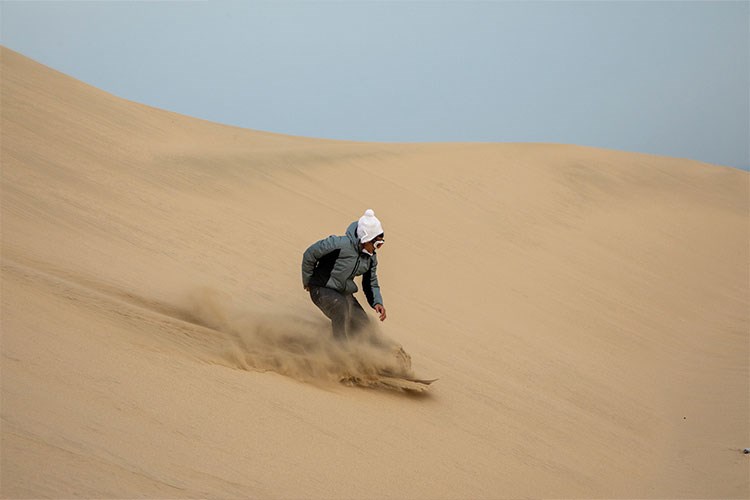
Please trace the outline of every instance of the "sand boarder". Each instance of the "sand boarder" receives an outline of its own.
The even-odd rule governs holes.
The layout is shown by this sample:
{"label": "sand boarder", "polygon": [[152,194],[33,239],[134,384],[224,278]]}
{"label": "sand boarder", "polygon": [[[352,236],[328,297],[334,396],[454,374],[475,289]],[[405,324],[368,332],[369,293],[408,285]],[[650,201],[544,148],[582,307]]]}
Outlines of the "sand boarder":
{"label": "sand boarder", "polygon": [[305,290],[309,291],[312,301],[332,322],[333,336],[340,341],[355,337],[370,322],[367,314],[354,296],[358,289],[354,281],[355,276],[363,276],[362,281],[363,290],[370,306],[379,314],[380,321],[384,321],[386,316],[377,276],[377,250],[381,249],[384,243],[384,233],[381,223],[372,210],[368,208],[363,216],[349,225],[344,236],[332,235],[313,244],[304,252],[302,262],[302,281]]}

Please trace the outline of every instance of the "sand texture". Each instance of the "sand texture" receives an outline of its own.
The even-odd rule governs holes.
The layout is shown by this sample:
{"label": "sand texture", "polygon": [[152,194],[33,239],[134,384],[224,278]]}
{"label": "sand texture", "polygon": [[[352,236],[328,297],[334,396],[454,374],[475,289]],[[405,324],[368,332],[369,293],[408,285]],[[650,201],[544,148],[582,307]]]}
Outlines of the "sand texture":
{"label": "sand texture", "polygon": [[[687,160],[556,144],[378,144],[299,138],[220,125],[122,100],[2,48],[2,404],[0,495],[5,498],[343,498],[475,499],[541,497],[570,498],[748,498],[750,459],[740,451],[749,445],[750,343],[749,172]],[[342,371],[367,371],[385,361],[365,343],[342,347],[330,341],[327,321],[301,287],[300,261],[306,246],[330,234],[339,234],[367,208],[373,208],[384,225],[387,243],[380,253],[379,277],[389,317],[372,335],[399,343],[411,354],[414,375],[437,380],[425,395],[341,385],[336,379]]]}

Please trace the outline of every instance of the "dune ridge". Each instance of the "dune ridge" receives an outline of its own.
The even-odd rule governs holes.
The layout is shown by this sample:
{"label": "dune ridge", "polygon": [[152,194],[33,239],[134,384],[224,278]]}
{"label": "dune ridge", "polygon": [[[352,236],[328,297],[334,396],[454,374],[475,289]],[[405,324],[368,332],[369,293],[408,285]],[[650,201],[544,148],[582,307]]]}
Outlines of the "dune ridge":
{"label": "dune ridge", "polygon": [[[2,426],[0,430],[0,495],[5,498],[167,497],[184,498],[744,498],[750,495],[749,462],[740,450],[750,445],[750,338],[749,173],[686,160],[557,144],[379,144],[301,138],[235,128],[199,120],[120,99],[2,48],[1,154],[2,164]],[[378,271],[390,318],[374,332],[405,346],[417,374],[441,379],[427,397],[345,387],[331,380],[330,364],[351,354],[328,349],[325,320],[303,291],[298,271],[302,252],[313,241],[342,231],[367,208],[374,208],[387,233]],[[302,353],[317,351],[319,363],[306,367]],[[273,344],[286,335],[292,344]]]}

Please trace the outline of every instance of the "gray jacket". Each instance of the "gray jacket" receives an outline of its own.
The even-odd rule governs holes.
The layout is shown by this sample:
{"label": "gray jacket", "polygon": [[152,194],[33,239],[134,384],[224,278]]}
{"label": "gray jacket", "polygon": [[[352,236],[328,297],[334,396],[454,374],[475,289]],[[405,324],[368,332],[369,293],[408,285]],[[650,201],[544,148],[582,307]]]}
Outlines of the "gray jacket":
{"label": "gray jacket", "polygon": [[304,286],[320,286],[329,288],[345,294],[353,294],[359,289],[352,279],[357,276],[363,276],[362,281],[363,289],[371,308],[378,304],[383,304],[377,277],[377,255],[369,255],[361,251],[359,240],[356,235],[358,221],[350,223],[345,236],[338,236],[332,235],[313,244],[304,252],[302,262],[302,281]]}

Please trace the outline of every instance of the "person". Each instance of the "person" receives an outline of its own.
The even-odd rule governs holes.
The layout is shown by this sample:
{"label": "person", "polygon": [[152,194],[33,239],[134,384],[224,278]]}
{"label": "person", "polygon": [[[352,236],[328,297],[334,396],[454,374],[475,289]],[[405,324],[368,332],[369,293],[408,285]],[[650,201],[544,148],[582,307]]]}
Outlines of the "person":
{"label": "person", "polygon": [[302,280],[304,289],[309,292],[312,302],[331,320],[333,336],[338,340],[346,340],[356,337],[369,323],[368,315],[353,295],[359,290],[354,281],[355,277],[362,276],[362,286],[369,305],[378,313],[380,321],[384,321],[387,317],[377,277],[377,253],[384,244],[384,233],[381,223],[372,209],[367,209],[363,216],[349,225],[344,236],[332,235],[309,246],[303,254],[302,263]]}

